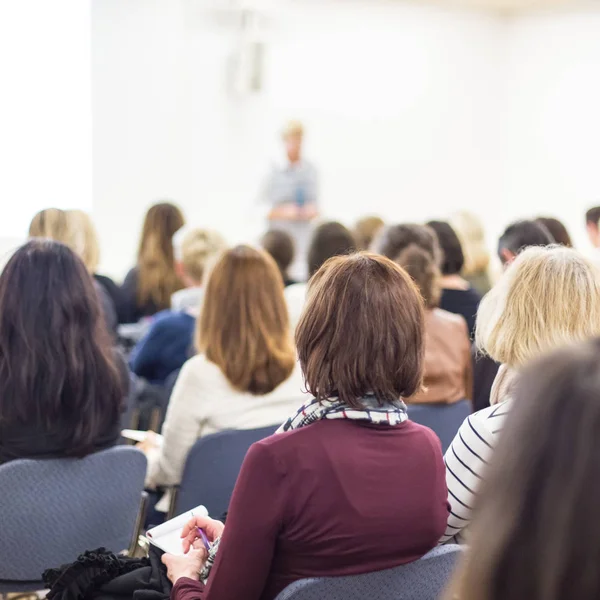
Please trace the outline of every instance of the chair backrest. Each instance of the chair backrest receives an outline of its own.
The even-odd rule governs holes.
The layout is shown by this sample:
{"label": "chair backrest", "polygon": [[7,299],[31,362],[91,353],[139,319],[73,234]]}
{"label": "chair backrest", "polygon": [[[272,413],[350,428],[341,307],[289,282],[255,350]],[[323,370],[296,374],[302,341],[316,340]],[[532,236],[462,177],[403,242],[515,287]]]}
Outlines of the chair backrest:
{"label": "chair backrest", "polygon": [[189,452],[184,469],[177,499],[175,513],[180,514],[202,504],[208,509],[210,515],[215,518],[220,518],[223,513],[227,511],[232,493],[243,461],[248,450],[252,444],[272,435],[279,426],[273,425],[265,428],[246,430],[229,430],[206,436],[198,440]]}
{"label": "chair backrest", "polygon": [[450,578],[461,551],[460,546],[447,545],[436,548],[419,560],[399,567],[360,575],[300,580],[292,584],[279,594],[276,600],[363,600],[367,598],[371,600],[439,600]]}
{"label": "chair backrest", "polygon": [[0,530],[0,580],[23,581],[40,581],[43,570],[72,562],[84,551],[104,547],[117,553],[128,548],[134,530],[144,484],[147,462],[143,453],[132,447],[118,446],[78,459],[15,460],[0,466],[1,525]]}
{"label": "chair backrest", "polygon": [[408,404],[408,415],[411,420],[432,429],[440,439],[442,446],[442,451],[445,453],[455,436],[463,422],[472,412],[472,406],[470,401],[466,400],[462,400],[452,404]]}

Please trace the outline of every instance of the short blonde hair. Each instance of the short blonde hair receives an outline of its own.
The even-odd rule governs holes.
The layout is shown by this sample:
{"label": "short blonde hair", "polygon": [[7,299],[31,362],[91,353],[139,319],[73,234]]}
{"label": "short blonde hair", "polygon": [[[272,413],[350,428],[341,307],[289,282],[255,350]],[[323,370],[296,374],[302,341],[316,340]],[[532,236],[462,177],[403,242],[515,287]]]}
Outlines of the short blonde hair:
{"label": "short blonde hair", "polygon": [[559,246],[531,247],[522,252],[508,269],[498,283],[484,298],[478,311],[476,339],[478,347],[496,361],[515,367],[519,367],[541,354],[571,343],[591,338],[600,334],[600,269],[577,251]]}
{"label": "short blonde hair", "polygon": [[282,132],[282,136],[284,139],[295,136],[300,137],[304,136],[304,126],[300,121],[296,120],[290,120],[285,125]]}
{"label": "short blonde hair", "polygon": [[180,261],[186,274],[197,283],[201,283],[211,262],[215,260],[220,253],[226,249],[226,241],[217,231],[195,228],[186,231],[182,229],[175,235],[173,241],[176,260]]}
{"label": "short blonde hair", "polygon": [[71,232],[71,240],[72,248],[80,257],[83,261],[88,271],[92,274],[96,273],[100,260],[100,249],[97,232],[93,222],[89,214],[84,211],[76,209],[67,211],[67,217],[69,228]]}
{"label": "short blonde hair", "polygon": [[490,260],[490,254],[486,245],[484,229],[480,220],[476,215],[467,211],[462,211],[454,214],[449,221],[460,241],[464,256],[464,265],[461,273],[466,277],[488,271]]}

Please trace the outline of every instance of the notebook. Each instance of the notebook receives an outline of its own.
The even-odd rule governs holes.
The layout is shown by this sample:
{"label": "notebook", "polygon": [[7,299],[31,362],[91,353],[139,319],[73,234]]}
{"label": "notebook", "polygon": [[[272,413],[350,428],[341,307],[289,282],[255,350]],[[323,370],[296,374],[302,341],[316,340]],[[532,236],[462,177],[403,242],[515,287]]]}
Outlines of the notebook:
{"label": "notebook", "polygon": [[183,555],[181,533],[184,526],[187,522],[195,516],[208,516],[208,510],[202,505],[193,509],[166,522],[158,526],[147,531],[146,535],[151,544],[170,554],[179,555]]}

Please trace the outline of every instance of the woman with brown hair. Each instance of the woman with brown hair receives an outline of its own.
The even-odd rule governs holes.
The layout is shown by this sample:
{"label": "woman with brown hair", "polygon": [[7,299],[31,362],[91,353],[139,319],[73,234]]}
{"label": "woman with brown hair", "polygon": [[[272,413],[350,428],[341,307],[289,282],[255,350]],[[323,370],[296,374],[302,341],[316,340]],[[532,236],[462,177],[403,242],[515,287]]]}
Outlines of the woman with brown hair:
{"label": "woman with brown hair", "polygon": [[126,367],[111,346],[111,340],[103,324],[101,309],[93,282],[81,260],[67,246],[50,240],[32,239],[15,252],[0,275],[0,464],[22,458],[81,457],[116,444],[120,437],[120,418],[129,383]]}
{"label": "woman with brown hair", "polygon": [[448,600],[594,600],[600,597],[600,522],[597,518],[600,490],[596,483],[600,469],[600,342],[596,340],[556,352],[531,364],[523,373],[514,393],[514,405],[503,427],[502,437],[487,470],[481,493],[477,500],[464,564],[459,568],[447,596]]}
{"label": "woman with brown hair", "polygon": [[151,486],[179,484],[187,453],[199,437],[227,429],[252,429],[281,423],[289,413],[300,405],[305,397],[301,372],[296,360],[283,293],[283,282],[276,264],[267,253],[247,246],[239,246],[224,253],[216,263],[209,277],[195,339],[198,354],[185,363],[175,385],[163,427],[164,442],[158,455],[151,456],[147,482]]}
{"label": "woman with brown hair", "polygon": [[[307,388],[313,396],[282,425],[277,434],[250,447],[234,490],[226,525],[212,519],[196,517],[183,530],[185,556],[162,556],[174,584],[172,600],[240,598],[247,600],[273,600],[285,587],[299,579],[357,574],[385,569],[415,561],[432,549],[443,530],[448,509],[440,444],[433,432],[408,420],[403,399],[414,395],[422,384],[424,339],[422,302],[413,281],[399,266],[384,257],[366,253],[329,259],[311,280],[306,307],[296,332],[296,341]],[[198,580],[207,555],[203,549],[190,549],[190,544],[197,545],[197,527],[204,527],[211,541],[221,538],[212,548],[209,563],[216,557],[206,585]]]}
{"label": "woman with brown hair", "polygon": [[441,295],[441,272],[434,259],[427,250],[412,242],[394,260],[407,271],[419,288],[425,304],[425,330],[426,336],[425,353],[424,388],[409,400],[413,404],[454,404],[460,402],[467,405],[472,396],[472,370],[471,347],[467,325],[463,317],[438,308]]}
{"label": "woman with brown hair", "polygon": [[129,271],[122,286],[122,290],[126,322],[135,323],[144,317],[151,316],[160,311],[169,308],[172,294],[184,286],[176,272],[172,239],[174,235],[185,223],[183,214],[179,208],[171,203],[166,202],[154,205],[148,211],[145,218],[138,253],[137,265]]}

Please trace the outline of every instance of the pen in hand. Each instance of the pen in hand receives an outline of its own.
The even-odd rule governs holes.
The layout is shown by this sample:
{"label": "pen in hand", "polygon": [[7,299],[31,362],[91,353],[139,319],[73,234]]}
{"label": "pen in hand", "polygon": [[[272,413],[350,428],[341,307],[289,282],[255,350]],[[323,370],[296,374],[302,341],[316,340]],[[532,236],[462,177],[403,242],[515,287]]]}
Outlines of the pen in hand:
{"label": "pen in hand", "polygon": [[210,552],[211,548],[211,545],[203,529],[199,527],[196,527],[197,532],[200,537],[207,552]]}

